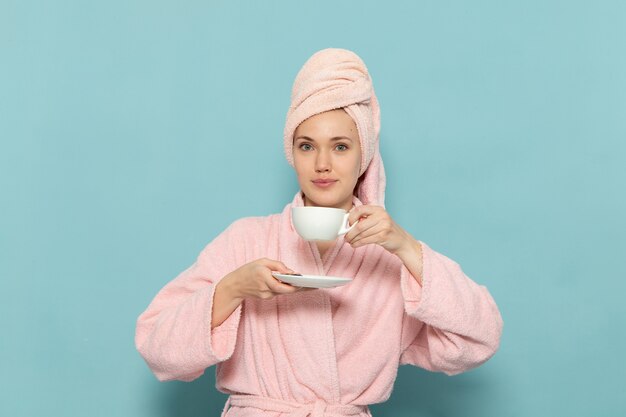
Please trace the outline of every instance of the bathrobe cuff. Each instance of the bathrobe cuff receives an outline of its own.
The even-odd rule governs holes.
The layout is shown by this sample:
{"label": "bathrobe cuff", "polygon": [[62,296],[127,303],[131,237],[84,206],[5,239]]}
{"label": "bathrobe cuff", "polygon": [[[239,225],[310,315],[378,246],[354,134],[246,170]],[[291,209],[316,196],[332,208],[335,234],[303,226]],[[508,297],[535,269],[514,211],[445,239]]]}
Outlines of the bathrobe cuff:
{"label": "bathrobe cuff", "polygon": [[421,247],[422,261],[422,284],[420,285],[417,280],[403,263],[401,263],[400,279],[402,293],[405,303],[405,311],[410,315],[415,315],[415,314],[424,294],[424,286],[428,284],[424,276],[424,258],[425,260],[424,251],[426,250],[430,250],[423,242],[418,241]]}
{"label": "bathrobe cuff", "polygon": [[219,362],[224,361],[230,358],[234,351],[236,343],[243,302],[238,306],[224,322],[212,329],[211,328],[213,304],[215,291],[217,284],[207,287],[208,297],[208,315],[207,348],[209,353]]}
{"label": "bathrobe cuff", "polygon": [[502,318],[495,302],[486,287],[476,283],[465,274],[458,263],[442,254],[435,251],[426,244],[420,241],[422,249],[422,283],[421,288],[403,262],[401,266],[401,290],[404,298],[405,310],[407,315],[435,328],[467,337],[497,348],[502,330]]}
{"label": "bathrobe cuff", "polygon": [[467,277],[462,271],[458,263],[442,254],[435,251],[422,241],[418,241],[421,247],[422,263],[422,284],[419,284],[405,265],[401,262],[401,288],[405,303],[405,313],[426,323],[446,327],[450,314],[464,316],[468,319],[466,308],[470,308],[481,301],[483,289]]}

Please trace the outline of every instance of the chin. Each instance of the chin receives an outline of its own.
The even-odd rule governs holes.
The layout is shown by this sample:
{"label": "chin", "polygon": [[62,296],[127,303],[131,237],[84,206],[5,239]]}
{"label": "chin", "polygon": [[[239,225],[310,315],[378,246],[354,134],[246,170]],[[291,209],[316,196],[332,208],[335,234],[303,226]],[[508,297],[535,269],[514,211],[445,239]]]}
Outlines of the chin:
{"label": "chin", "polygon": [[337,207],[347,200],[348,196],[338,196],[334,194],[327,193],[327,194],[316,192],[308,192],[304,191],[304,193],[308,199],[311,203],[317,206],[330,207]]}

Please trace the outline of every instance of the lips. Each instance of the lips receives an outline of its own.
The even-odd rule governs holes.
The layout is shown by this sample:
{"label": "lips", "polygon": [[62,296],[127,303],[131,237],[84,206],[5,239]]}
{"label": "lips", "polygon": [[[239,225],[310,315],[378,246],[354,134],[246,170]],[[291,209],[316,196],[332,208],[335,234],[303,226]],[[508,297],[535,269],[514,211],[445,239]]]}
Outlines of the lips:
{"label": "lips", "polygon": [[337,182],[337,180],[321,179],[317,179],[319,180],[314,180],[312,181],[314,185],[320,188],[326,188],[330,187]]}

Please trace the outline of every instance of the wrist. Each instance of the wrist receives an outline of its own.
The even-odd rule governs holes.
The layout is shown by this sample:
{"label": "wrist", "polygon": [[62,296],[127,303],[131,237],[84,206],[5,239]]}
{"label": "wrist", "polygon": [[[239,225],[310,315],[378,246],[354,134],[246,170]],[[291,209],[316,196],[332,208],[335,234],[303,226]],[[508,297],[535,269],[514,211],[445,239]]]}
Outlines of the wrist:
{"label": "wrist", "polygon": [[415,239],[409,236],[406,241],[396,253],[397,256],[406,264],[409,260],[415,260],[415,258],[421,259],[421,246],[419,242]]}
{"label": "wrist", "polygon": [[423,260],[422,247],[420,242],[412,238],[411,241],[403,250],[403,252],[397,255],[402,261],[411,274],[416,280],[420,286],[423,285]]}
{"label": "wrist", "polygon": [[395,254],[402,259],[406,258],[408,256],[415,253],[417,241],[409,234],[407,232],[403,232],[404,236],[403,242],[395,252]]}
{"label": "wrist", "polygon": [[243,300],[244,296],[240,293],[237,277],[235,274],[231,273],[227,275],[219,282],[218,282],[217,286],[229,299],[238,301]]}

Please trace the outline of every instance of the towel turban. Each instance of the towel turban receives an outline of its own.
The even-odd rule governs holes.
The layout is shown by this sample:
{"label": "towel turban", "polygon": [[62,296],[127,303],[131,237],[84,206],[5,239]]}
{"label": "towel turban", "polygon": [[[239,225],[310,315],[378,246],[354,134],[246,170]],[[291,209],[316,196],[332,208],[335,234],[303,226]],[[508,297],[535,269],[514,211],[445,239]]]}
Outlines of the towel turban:
{"label": "towel turban", "polygon": [[290,106],[287,114],[284,132],[284,145],[286,158],[290,165],[294,168],[293,149],[293,135],[299,124],[314,115],[335,109],[343,108],[353,119],[357,127],[361,149],[360,182],[357,189],[357,197],[364,204],[372,204],[384,207],[385,181],[384,167],[379,150],[380,110],[369,73],[364,63],[358,55],[348,49],[328,48],[317,52],[308,59],[298,73],[293,85]]}

